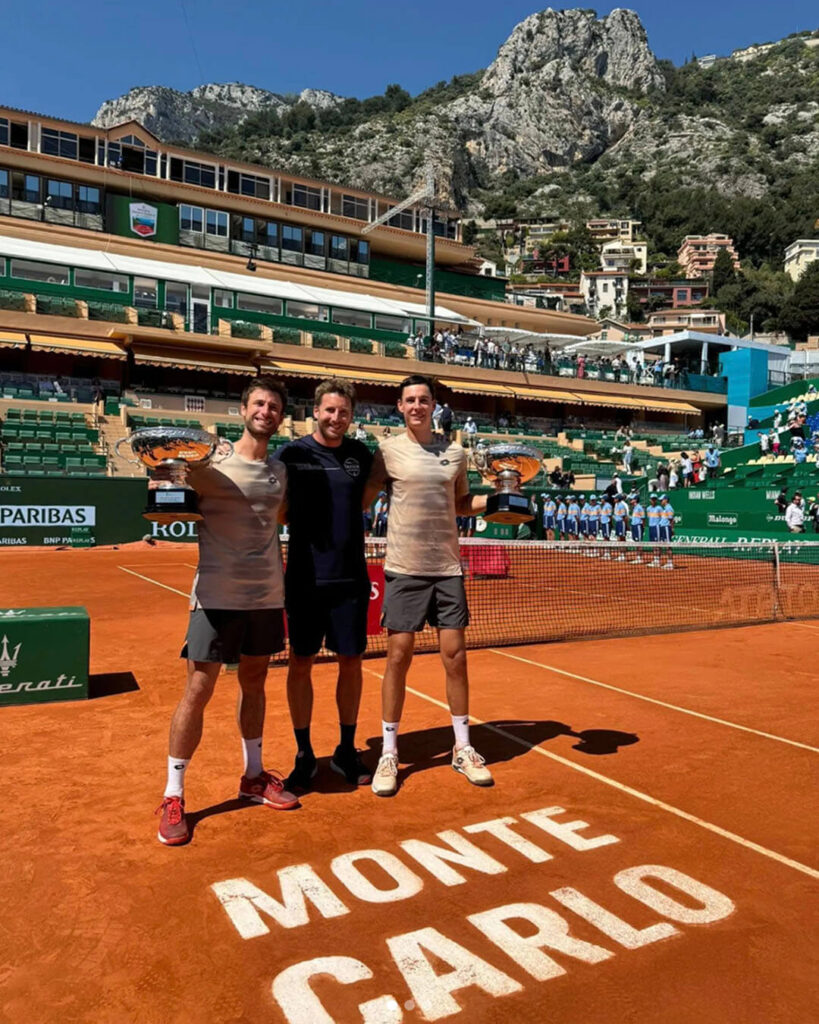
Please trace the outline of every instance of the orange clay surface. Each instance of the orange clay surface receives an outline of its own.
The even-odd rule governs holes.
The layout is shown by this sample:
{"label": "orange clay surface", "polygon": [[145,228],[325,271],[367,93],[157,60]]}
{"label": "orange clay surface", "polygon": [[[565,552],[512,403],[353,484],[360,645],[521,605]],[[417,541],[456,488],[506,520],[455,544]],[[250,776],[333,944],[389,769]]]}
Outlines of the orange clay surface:
{"label": "orange clay surface", "polygon": [[[322,763],[315,787],[292,812],[276,812],[235,800],[242,763],[235,718],[236,678],[225,672],[207,713],[204,738],[188,773],[187,806],[194,829],[191,844],[170,850],[157,843],[153,811],[162,798],[169,718],[183,687],[182,647],[195,547],[135,545],[116,550],[3,552],[0,563],[0,607],[84,604],[91,615],[91,670],[100,691],[121,690],[85,702],[1,708],[0,1021],[230,1024],[423,1021],[685,1024],[806,1024],[819,1019],[819,962],[815,943],[819,886],[819,723],[816,708],[817,623],[795,622],[733,629],[470,651],[472,739],[493,769],[495,788],[475,789],[449,768],[450,728],[438,655],[419,655],[412,666],[400,739],[401,789],[391,801],[351,789],[326,766],[337,739],[333,664],[317,665],[313,741]],[[282,881],[294,865],[310,865],[335,916],[325,917],[312,901],[290,900],[290,928],[239,896],[235,904],[259,933],[245,939],[213,886],[236,878],[283,905]],[[281,667],[269,672],[265,765],[288,773],[294,753]],[[366,660],[358,742],[371,764],[380,746],[379,680],[383,659]],[[418,860],[406,840],[472,851],[468,862]],[[528,844],[529,857],[494,834],[465,828],[500,819]],[[347,983],[327,972],[299,982],[315,958],[330,958],[313,969],[351,969]],[[506,907],[494,917],[501,931],[469,916]],[[522,816],[542,809],[551,833]],[[333,859],[362,850],[383,851],[364,859]]]}

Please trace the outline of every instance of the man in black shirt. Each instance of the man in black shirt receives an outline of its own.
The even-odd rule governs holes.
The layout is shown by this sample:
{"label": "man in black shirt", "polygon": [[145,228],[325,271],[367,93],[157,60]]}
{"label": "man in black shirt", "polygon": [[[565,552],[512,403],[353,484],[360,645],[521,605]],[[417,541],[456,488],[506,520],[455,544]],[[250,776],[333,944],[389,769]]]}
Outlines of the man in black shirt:
{"label": "man in black shirt", "polygon": [[313,694],[311,672],[313,662],[323,643],[338,656],[339,667],[336,694],[341,736],[329,766],[354,785],[369,784],[372,775],[356,753],[354,738],[362,683],[361,657],[366,647],[366,632],[370,587],[365,560],[362,506],[364,490],[373,458],[365,444],[345,436],[352,419],[355,396],[351,383],[333,379],[322,382],[315,391],[314,432],[283,447],[278,456],[287,468],[287,515],[290,533],[285,580],[285,605],[291,646],[287,682],[288,701],[298,748],[294,769],[287,784],[307,789],[318,768],[310,739]]}

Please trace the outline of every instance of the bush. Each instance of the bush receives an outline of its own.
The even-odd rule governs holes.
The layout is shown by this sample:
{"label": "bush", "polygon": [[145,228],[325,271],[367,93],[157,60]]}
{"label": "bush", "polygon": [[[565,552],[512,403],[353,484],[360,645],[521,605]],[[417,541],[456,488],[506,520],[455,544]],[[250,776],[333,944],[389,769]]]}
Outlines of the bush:
{"label": "bush", "polygon": [[338,349],[338,338],[334,335],[319,332],[312,335],[313,345],[314,348],[325,349]]}
{"label": "bush", "polygon": [[301,335],[300,331],[294,328],[281,327],[273,329],[273,343],[293,345],[301,345]]}
{"label": "bush", "polygon": [[261,325],[250,322],[238,320],[233,320],[231,323],[231,337],[250,339],[260,339],[262,335]]}
{"label": "bush", "polygon": [[116,304],[94,303],[88,302],[88,316],[89,320],[99,320],[120,323],[127,323],[127,318],[125,307]]}
{"label": "bush", "polygon": [[401,343],[394,341],[387,341],[385,344],[385,356],[393,358],[406,358],[406,346]]}
{"label": "bush", "polygon": [[37,296],[36,301],[36,310],[38,314],[53,315],[71,317],[78,317],[79,313],[75,301],[67,298]]}
{"label": "bush", "polygon": [[0,308],[8,310],[19,311],[25,312],[26,307],[24,295],[16,292],[4,291],[0,291]]}
{"label": "bush", "polygon": [[372,354],[373,350],[373,346],[371,341],[365,339],[355,338],[350,339],[350,351],[354,353],[365,354]]}

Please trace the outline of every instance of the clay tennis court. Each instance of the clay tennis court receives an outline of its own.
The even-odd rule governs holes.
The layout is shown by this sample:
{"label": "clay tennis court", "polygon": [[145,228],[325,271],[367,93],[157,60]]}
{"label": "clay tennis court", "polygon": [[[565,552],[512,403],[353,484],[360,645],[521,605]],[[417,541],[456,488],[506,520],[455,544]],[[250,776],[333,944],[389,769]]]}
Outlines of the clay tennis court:
{"label": "clay tennis court", "polygon": [[[794,1024],[817,1020],[819,964],[814,942],[819,891],[819,725],[815,708],[819,623],[806,620],[714,630],[471,650],[469,657],[475,744],[493,766],[494,789],[474,789],[448,766],[451,735],[439,659],[429,653],[414,660],[401,732],[402,788],[392,801],[351,789],[325,767],[336,741],[333,665],[317,665],[313,736],[324,768],[298,811],[276,812],[235,800],[242,757],[235,723],[236,677],[225,672],[207,714],[204,738],[188,776],[187,805],[195,827],[190,845],[172,849],[159,845],[152,811],[162,799],[169,718],[183,686],[182,644],[195,547],[131,545],[115,550],[4,552],[0,607],[85,604],[91,616],[91,664],[97,696],[86,702],[0,708],[3,858],[0,868],[0,1019],[16,1022],[381,1022],[430,1020]],[[288,773],[295,750],[284,695],[284,668],[269,674],[265,763]],[[379,680],[384,660],[367,659],[358,741],[372,760],[380,744]]]}

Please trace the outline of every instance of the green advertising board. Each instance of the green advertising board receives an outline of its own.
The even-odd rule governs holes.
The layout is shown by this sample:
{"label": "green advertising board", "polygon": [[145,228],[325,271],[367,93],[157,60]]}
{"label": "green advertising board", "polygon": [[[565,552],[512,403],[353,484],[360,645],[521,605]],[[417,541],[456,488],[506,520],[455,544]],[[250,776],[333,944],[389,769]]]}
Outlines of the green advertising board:
{"label": "green advertising board", "polygon": [[23,546],[88,546],[116,544],[139,540],[148,535],[156,539],[193,542],[197,540],[196,524],[179,522],[164,526],[148,521],[141,516],[146,504],[147,482],[144,478],[107,479],[103,478],[31,478],[4,474],[0,479],[0,548]]}
{"label": "green advertising board", "polygon": [[179,215],[177,206],[152,201],[148,202],[130,197],[110,194],[107,201],[107,222],[111,232],[134,239],[179,245]]}
{"label": "green advertising board", "polygon": [[766,487],[704,487],[673,491],[668,495],[675,512],[675,524],[677,529],[696,530],[701,528],[718,530],[768,532],[781,535],[787,534],[783,515],[776,507],[774,501],[779,491],[778,486]]}
{"label": "green advertising board", "polygon": [[0,706],[82,699],[88,698],[88,678],[90,622],[87,610],[82,607],[41,607],[43,608],[0,609]]}

